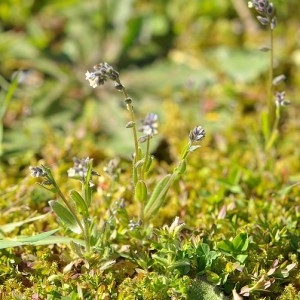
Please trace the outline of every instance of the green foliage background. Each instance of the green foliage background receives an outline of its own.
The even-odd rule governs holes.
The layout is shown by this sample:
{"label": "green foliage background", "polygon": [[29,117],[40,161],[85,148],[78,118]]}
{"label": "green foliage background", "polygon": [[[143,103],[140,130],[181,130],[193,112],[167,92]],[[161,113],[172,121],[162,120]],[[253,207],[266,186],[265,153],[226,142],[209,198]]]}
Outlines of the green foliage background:
{"label": "green foliage background", "polygon": [[[277,9],[278,27],[275,31],[276,76],[283,73],[288,76],[283,87],[292,103],[286,110],[282,122],[280,140],[267,168],[268,156],[263,153],[260,126],[260,113],[266,106],[266,82],[268,66],[268,54],[256,50],[268,43],[266,31],[259,26],[252,11],[247,8],[247,1],[199,0],[148,1],[144,0],[38,0],[1,0],[0,5],[0,99],[2,105],[15,71],[21,70],[20,83],[1,120],[3,127],[3,152],[0,158],[0,195],[1,225],[26,219],[47,211],[47,202],[52,196],[37,189],[29,175],[28,166],[43,163],[52,167],[66,191],[65,174],[73,156],[94,158],[95,168],[101,170],[110,158],[117,157],[121,160],[121,180],[127,190],[116,190],[114,197],[129,196],[129,174],[125,172],[133,148],[130,132],[124,127],[128,120],[120,97],[109,84],[94,90],[89,87],[83,75],[97,62],[106,61],[120,71],[122,80],[134,101],[134,109],[141,120],[148,111],[158,113],[160,121],[160,135],[152,149],[159,160],[153,172],[159,173],[161,168],[171,168],[187,138],[189,130],[200,123],[207,133],[205,144],[199,152],[192,157],[183,181],[177,183],[166,205],[155,225],[169,224],[177,215],[215,249],[219,241],[232,239],[245,230],[250,236],[251,247],[245,278],[236,270],[220,274],[218,279],[211,275],[211,282],[220,284],[222,276],[229,276],[227,292],[251,283],[250,277],[267,273],[276,258],[281,262],[299,263],[299,200],[300,163],[299,108],[300,65],[298,0],[273,1]],[[4,264],[0,281],[3,290],[4,280],[11,280],[19,290],[18,274],[11,274],[10,262],[35,253],[36,259],[35,269],[41,278],[57,273],[61,268],[53,265],[51,250],[34,250],[30,248],[2,250],[1,259]],[[290,278],[277,281],[271,295],[263,291],[254,295],[254,300],[263,297],[295,297],[300,288],[299,265]],[[10,232],[3,232],[3,236],[29,235],[56,228],[55,217],[50,215],[47,220],[17,228]],[[134,284],[128,276],[128,295],[139,285],[147,285],[146,278],[141,275]],[[115,282],[108,274],[104,285],[116,293]],[[97,212],[101,217],[106,213],[99,192]],[[86,273],[86,284],[89,288],[97,286],[97,282]],[[216,273],[226,265],[225,258],[218,266],[213,266],[211,272]],[[104,175],[99,184],[99,189],[105,186],[107,179]],[[74,290],[65,288],[66,295],[78,294]],[[178,291],[186,279],[174,283]],[[161,280],[160,275],[153,273],[153,282]],[[128,211],[135,211],[134,205],[128,201]],[[155,294],[144,299],[157,299]],[[42,267],[41,257],[47,257]],[[57,282],[64,282],[67,278],[59,278]],[[40,286],[37,279],[32,286]]]}

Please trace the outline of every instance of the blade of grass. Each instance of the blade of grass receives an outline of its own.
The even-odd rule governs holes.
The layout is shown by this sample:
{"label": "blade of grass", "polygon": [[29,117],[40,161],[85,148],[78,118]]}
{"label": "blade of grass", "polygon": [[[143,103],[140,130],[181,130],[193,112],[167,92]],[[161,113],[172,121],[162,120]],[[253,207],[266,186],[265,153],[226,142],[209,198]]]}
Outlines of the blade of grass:
{"label": "blade of grass", "polygon": [[4,132],[3,125],[3,119],[8,107],[10,102],[12,99],[18,84],[18,73],[13,79],[3,99],[0,103],[0,156],[4,155],[3,154],[3,136]]}

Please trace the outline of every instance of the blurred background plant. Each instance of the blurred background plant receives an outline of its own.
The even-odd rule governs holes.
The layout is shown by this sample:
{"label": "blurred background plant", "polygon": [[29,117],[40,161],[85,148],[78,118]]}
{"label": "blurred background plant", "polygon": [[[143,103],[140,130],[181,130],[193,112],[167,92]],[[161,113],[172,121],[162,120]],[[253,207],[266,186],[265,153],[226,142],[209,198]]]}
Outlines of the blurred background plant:
{"label": "blurred background plant", "polygon": [[[128,120],[118,95],[107,88],[93,90],[86,83],[84,73],[95,63],[107,61],[122,73],[122,81],[135,101],[136,119],[140,120],[150,111],[157,113],[160,123],[160,136],[152,145],[151,152],[157,159],[150,171],[162,175],[176,166],[175,159],[184,145],[187,134],[197,124],[202,124],[207,133],[200,155],[192,155],[183,181],[176,181],[167,201],[154,225],[170,224],[176,215],[187,225],[187,242],[192,234],[200,239],[196,257],[188,256],[197,271],[188,274],[194,279],[199,272],[211,283],[222,284],[227,296],[235,287],[238,293],[245,286],[245,293],[255,293],[257,298],[284,295],[279,299],[290,299],[299,291],[299,266],[286,270],[287,266],[299,262],[299,198],[300,164],[299,107],[300,65],[298,0],[274,0],[278,22],[274,44],[276,55],[274,62],[275,74],[286,74],[285,88],[292,103],[288,110],[281,112],[278,130],[283,138],[278,144],[276,159],[270,171],[263,168],[265,158],[261,153],[263,143],[259,113],[265,105],[265,84],[269,63],[268,54],[257,51],[266,45],[268,33],[256,20],[255,12],[248,9],[246,0],[196,0],[192,1],[100,0],[1,0],[0,5],[0,51],[1,121],[3,126],[2,155],[0,159],[0,192],[1,228],[12,223],[21,225],[1,232],[4,237],[29,236],[56,229],[55,217],[48,213],[47,202],[54,196],[35,187],[28,173],[28,165],[49,165],[63,192],[70,189],[64,175],[73,157],[93,157],[94,168],[101,174],[95,195],[95,213],[105,220],[107,211],[115,202],[117,218],[111,226],[116,229],[108,240],[126,259],[118,259],[115,269],[95,268],[96,263],[83,267],[80,262],[73,263],[70,271],[63,272],[63,267],[71,261],[63,246],[36,248],[32,247],[7,249],[1,257],[1,288],[23,294],[24,290],[32,298],[32,283],[41,287],[42,282],[50,282],[48,276],[57,275],[53,285],[38,289],[40,297],[73,295],[95,293],[113,293],[127,275],[145,287],[149,286],[149,276],[133,273],[138,266],[127,260],[124,253],[133,257],[124,243],[124,232],[136,242],[136,253],[148,255],[163,254],[164,248],[159,251],[159,242],[153,252],[149,254],[130,230],[121,227],[130,220],[122,211],[125,204],[130,215],[136,211],[136,206],[130,202],[132,191],[129,183],[131,179],[127,172],[132,147],[131,132],[124,127]],[[232,243],[242,233],[247,233],[248,248],[240,253],[222,251],[216,247],[221,242]],[[272,275],[264,276],[272,267],[289,277],[280,280]],[[19,71],[18,84],[9,102],[9,97],[15,71]],[[116,163],[114,172],[101,172],[113,156]],[[241,270],[241,263],[231,255],[245,254],[245,269]],[[29,284],[27,273],[41,276]],[[184,279],[180,277],[174,290],[181,290]],[[161,277],[155,273],[153,283],[160,285]],[[256,291],[260,284],[269,291]],[[170,280],[163,275],[167,287]]]}
{"label": "blurred background plant", "polygon": [[[75,0],[53,1],[23,1],[3,0],[0,4],[1,31],[0,52],[2,62],[0,66],[0,84],[3,91],[7,90],[13,74],[16,70],[22,71],[15,97],[4,117],[4,156],[6,160],[13,156],[23,157],[26,149],[28,160],[33,154],[41,153],[41,149],[51,138],[67,151],[75,141],[71,138],[80,139],[89,134],[97,139],[104,134],[103,149],[114,149],[116,139],[123,138],[124,146],[118,152],[128,153],[127,134],[113,129],[125,120],[122,111],[113,101],[106,101],[107,95],[104,91],[96,91],[102,94],[103,103],[83,83],[82,71],[96,62],[106,60],[119,69],[126,69],[125,81],[128,87],[135,85],[133,93],[140,100],[139,111],[161,111],[162,117],[173,124],[172,113],[176,115],[175,107],[180,106],[181,118],[191,115],[195,118],[206,117],[218,131],[225,124],[230,126],[231,120],[228,116],[229,109],[248,109],[259,106],[263,97],[260,89],[255,87],[255,82],[268,69],[268,59],[255,49],[266,33],[258,28],[244,1],[192,1],[187,5],[185,1],[139,1],[93,0],[86,2]],[[297,17],[294,12],[298,4],[295,0],[288,3],[280,1],[276,5],[280,20],[278,31],[278,59],[288,77],[287,84],[293,85],[291,99],[300,78],[296,71],[299,64],[299,51],[294,33],[298,25]],[[162,107],[168,104],[171,97],[174,104],[169,116],[164,115]],[[99,118],[91,115],[95,108],[99,112]],[[109,118],[112,113],[115,119]]]}

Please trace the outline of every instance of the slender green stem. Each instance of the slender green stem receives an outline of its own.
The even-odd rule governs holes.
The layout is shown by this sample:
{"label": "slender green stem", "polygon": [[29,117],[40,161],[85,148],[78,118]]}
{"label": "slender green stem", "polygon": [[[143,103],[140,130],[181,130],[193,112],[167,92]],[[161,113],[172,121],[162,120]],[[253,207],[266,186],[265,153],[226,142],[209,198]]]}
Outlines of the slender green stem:
{"label": "slender green stem", "polygon": [[[86,252],[89,253],[90,251],[90,232],[89,219],[88,215],[84,214],[83,218],[84,230],[84,237],[86,244]],[[89,198],[88,200],[90,194],[88,190],[89,188],[89,186],[84,183],[82,185],[83,190],[82,193],[85,197],[84,199],[86,203],[90,203],[91,202]]]}
{"label": "slender green stem", "polygon": [[280,118],[280,106],[276,106],[275,115],[275,122],[274,120],[272,131],[266,146],[266,150],[269,151],[272,147],[276,140],[278,136],[278,130]]}
{"label": "slender green stem", "polygon": [[[148,161],[150,153],[150,138],[148,135],[146,143],[146,152],[144,157],[144,161],[141,172],[140,177],[140,178],[143,182],[145,179],[146,168],[148,164]],[[146,203],[139,201],[139,219],[143,221],[144,219],[144,212],[145,204]]]}
{"label": "slender green stem", "polygon": [[[135,116],[132,104],[130,103],[126,103],[127,109],[128,110],[130,115],[130,119],[132,123],[132,129],[134,140],[134,144],[135,152],[133,160],[133,173],[135,168],[135,165],[140,158],[139,155],[139,149],[137,131],[136,127]],[[144,203],[139,202],[139,219],[143,221],[144,219],[144,211],[143,213],[144,207]],[[144,169],[138,168],[137,173],[137,181],[142,180],[143,176]],[[122,90],[123,96],[124,94],[125,100],[129,98],[126,89],[123,86]]]}
{"label": "slender green stem", "polygon": [[[170,176],[168,180],[165,184],[163,188],[161,189],[159,193],[155,199],[155,203],[156,209],[153,210],[156,211],[161,208],[162,205],[166,194],[170,188],[176,178],[178,174],[176,167],[173,172]],[[147,227],[151,218],[152,216],[153,218],[153,212],[150,214],[146,212],[146,217],[143,221],[144,227]]]}
{"label": "slender green stem", "polygon": [[274,59],[274,46],[273,35],[273,31],[270,27],[270,54],[269,71],[268,90],[268,119],[269,125],[270,135],[272,134],[271,131],[274,127],[275,117],[275,104],[273,100],[273,79]]}
{"label": "slender green stem", "polygon": [[144,222],[144,210],[145,204],[141,202],[139,202],[139,213],[138,217],[140,221],[142,221],[143,224]]}
{"label": "slender green stem", "polygon": [[141,179],[144,180],[145,178],[146,168],[148,164],[148,160],[150,157],[150,136],[147,137],[146,146],[145,161],[143,165],[143,169],[141,175]]}
{"label": "slender green stem", "polygon": [[133,107],[131,104],[127,104],[127,108],[130,114],[131,121],[133,122],[133,126],[132,127],[134,139],[135,152],[135,156],[134,158],[135,162],[137,162],[139,158],[138,159],[139,151],[138,140],[136,126],[135,122],[135,118],[134,114]]}
{"label": "slender green stem", "polygon": [[[134,162],[137,162],[138,158],[139,149],[138,144],[138,140],[136,127],[135,118],[134,112],[132,104],[128,103],[126,103],[127,109],[129,111],[130,117],[131,120],[133,125],[132,124],[132,129],[134,138],[135,154],[134,158]],[[122,92],[125,98],[125,100],[129,98],[129,97],[125,88],[123,86]],[[121,84],[120,81],[119,83]]]}

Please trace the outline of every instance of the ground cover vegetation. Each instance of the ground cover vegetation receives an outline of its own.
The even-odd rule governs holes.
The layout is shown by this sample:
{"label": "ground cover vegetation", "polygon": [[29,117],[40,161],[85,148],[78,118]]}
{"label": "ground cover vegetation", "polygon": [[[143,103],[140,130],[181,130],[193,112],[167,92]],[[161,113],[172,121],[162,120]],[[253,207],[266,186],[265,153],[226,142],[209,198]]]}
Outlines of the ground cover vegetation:
{"label": "ground cover vegetation", "polygon": [[196,1],[133,1],[103,0],[23,1],[5,0],[0,2],[0,87],[0,299],[248,299],[285,300],[300,299],[300,239],[299,222],[300,192],[299,105],[300,67],[298,1],[237,0],[227,1],[208,0]]}

